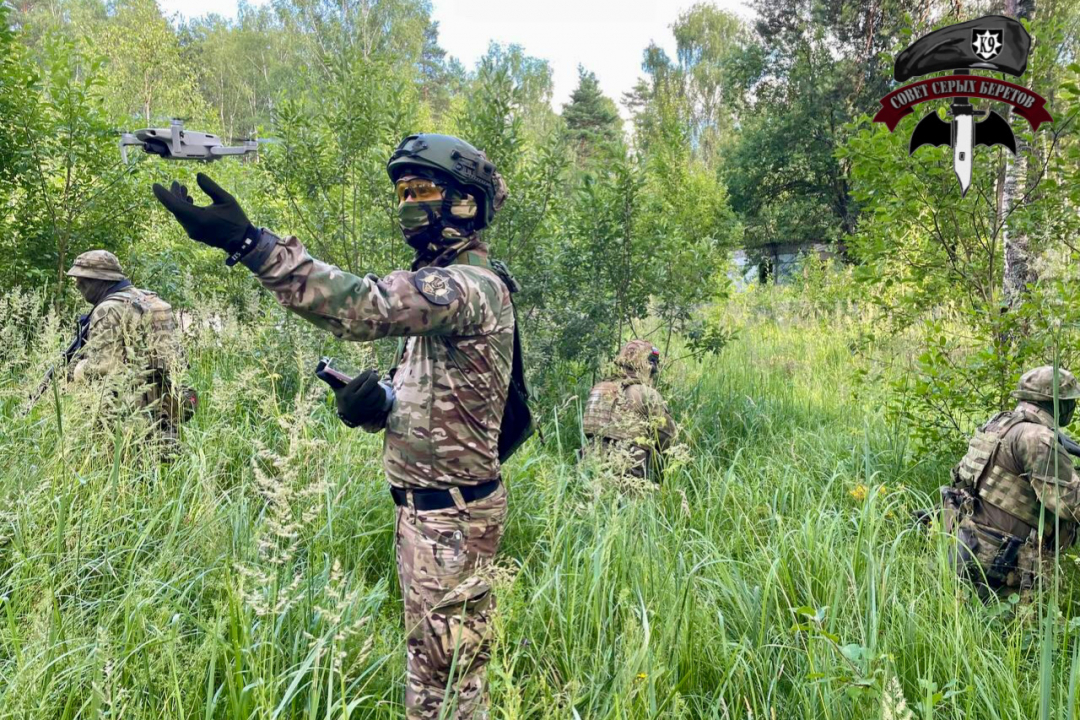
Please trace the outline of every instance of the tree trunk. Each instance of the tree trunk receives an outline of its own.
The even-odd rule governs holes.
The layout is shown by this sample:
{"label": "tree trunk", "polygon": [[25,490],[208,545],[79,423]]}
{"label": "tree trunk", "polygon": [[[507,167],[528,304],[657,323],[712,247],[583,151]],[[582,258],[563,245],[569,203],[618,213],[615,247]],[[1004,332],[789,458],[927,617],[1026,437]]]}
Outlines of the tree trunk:
{"label": "tree trunk", "polygon": [[[1018,142],[1017,153],[1013,158],[1006,158],[1006,167],[1003,176],[999,176],[999,189],[998,218],[1003,240],[1004,270],[1003,275],[1003,294],[1007,307],[1011,308],[1021,303],[1029,285],[1038,280],[1031,262],[1029,239],[1023,230],[1014,231],[1010,217],[1024,202],[1023,197],[1026,191],[1027,161],[1027,146]],[[1034,14],[1034,0],[1005,0],[1005,14],[1021,19],[1028,19]]]}
{"label": "tree trunk", "polygon": [[1017,155],[1007,161],[998,210],[1002,230],[1004,259],[1003,292],[1006,303],[1011,308],[1022,301],[1029,285],[1036,281],[1037,277],[1031,265],[1029,238],[1024,231],[1013,231],[1010,215],[1023,200],[1027,167],[1027,148],[1019,142]]}

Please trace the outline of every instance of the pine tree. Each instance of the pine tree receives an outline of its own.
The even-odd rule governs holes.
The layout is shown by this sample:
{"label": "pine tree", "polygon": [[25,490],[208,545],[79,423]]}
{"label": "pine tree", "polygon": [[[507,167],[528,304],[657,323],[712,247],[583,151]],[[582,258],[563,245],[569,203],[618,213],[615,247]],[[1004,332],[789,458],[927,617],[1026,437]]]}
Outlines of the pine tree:
{"label": "pine tree", "polygon": [[565,122],[569,138],[579,157],[586,158],[602,155],[621,139],[621,122],[614,101],[603,95],[595,74],[579,66],[579,84],[571,97],[570,102],[564,105],[562,116]]}

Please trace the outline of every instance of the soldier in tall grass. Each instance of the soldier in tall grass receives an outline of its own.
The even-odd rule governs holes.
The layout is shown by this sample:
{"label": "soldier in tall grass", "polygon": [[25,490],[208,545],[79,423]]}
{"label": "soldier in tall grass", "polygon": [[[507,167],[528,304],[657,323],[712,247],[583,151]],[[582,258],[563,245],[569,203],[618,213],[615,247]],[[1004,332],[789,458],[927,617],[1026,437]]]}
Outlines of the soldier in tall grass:
{"label": "soldier in tall grass", "polygon": [[174,380],[184,361],[184,352],[170,305],[153,292],[135,287],[125,275],[116,256],[106,250],[91,250],[78,256],[67,274],[74,279],[76,289],[93,308],[80,322],[80,334],[70,373],[74,382],[84,384],[97,383],[110,420],[122,419],[122,413],[145,411],[168,449],[174,451],[179,425],[193,408],[193,392],[175,385]]}
{"label": "soldier in tall grass", "polygon": [[499,439],[514,353],[515,323],[509,285],[493,270],[478,232],[489,224],[506,197],[505,184],[483,152],[455,137],[425,134],[405,138],[386,167],[397,191],[399,224],[406,242],[416,251],[411,270],[359,277],[311,257],[297,237],[282,238],[252,225],[234,198],[201,173],[197,182],[213,203],[196,207],[186,189],[174,181],[171,191],[155,184],[154,193],[193,239],[226,251],[229,265],[242,261],[286,308],[341,338],[365,342],[388,336],[408,338],[389,387],[370,369],[336,392],[339,415],[346,424],[373,432],[384,430],[384,467],[397,508],[396,531],[397,563],[408,635],[408,681],[405,696],[407,718],[487,718],[485,666],[489,659],[489,621],[495,605],[490,585],[480,570],[493,559],[502,538],[508,499],[500,477]]}
{"label": "soldier in tall grass", "polygon": [[1080,384],[1069,370],[1045,366],[1024,373],[1012,395],[1020,401],[1013,410],[998,413],[977,431],[960,463],[953,469],[953,484],[942,488],[945,531],[955,534],[957,541],[952,555],[957,572],[973,581],[984,597],[1019,590],[1022,597],[1029,596],[1040,576],[1046,577],[1053,569],[1056,552],[1074,543],[1080,514],[1080,479],[1058,436],[1057,427],[1070,424],[1080,392]]}
{"label": "soldier in tall grass", "polygon": [[652,385],[659,369],[659,350],[645,340],[632,340],[625,345],[615,359],[615,372],[592,388],[583,415],[583,431],[592,445],[583,452],[611,459],[613,463],[626,466],[617,469],[632,477],[660,481],[659,455],[670,443],[676,432],[676,426],[661,395]]}

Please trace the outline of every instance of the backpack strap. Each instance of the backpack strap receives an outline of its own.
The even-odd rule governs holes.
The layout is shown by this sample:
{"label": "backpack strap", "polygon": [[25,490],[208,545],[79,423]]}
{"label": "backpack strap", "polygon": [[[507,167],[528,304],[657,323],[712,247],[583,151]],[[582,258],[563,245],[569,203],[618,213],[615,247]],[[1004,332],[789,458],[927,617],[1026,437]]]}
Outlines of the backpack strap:
{"label": "backpack strap", "polygon": [[392,381],[394,377],[403,357],[405,350],[407,341],[406,337],[399,337],[393,362],[388,372],[388,376]]}
{"label": "backpack strap", "polygon": [[[495,273],[507,288],[511,296],[511,308],[514,321],[513,346],[513,353],[511,371],[511,384],[516,387],[527,407],[531,394],[525,375],[523,361],[523,354],[520,337],[519,324],[516,312],[516,306],[513,301],[513,295],[522,289],[504,262],[497,260],[492,261],[485,255],[470,250],[460,254],[455,260],[455,264],[465,264],[476,267],[482,267]],[[545,441],[540,426],[530,420],[529,424],[536,430],[542,445]],[[521,439],[518,445],[533,433],[530,428]]]}

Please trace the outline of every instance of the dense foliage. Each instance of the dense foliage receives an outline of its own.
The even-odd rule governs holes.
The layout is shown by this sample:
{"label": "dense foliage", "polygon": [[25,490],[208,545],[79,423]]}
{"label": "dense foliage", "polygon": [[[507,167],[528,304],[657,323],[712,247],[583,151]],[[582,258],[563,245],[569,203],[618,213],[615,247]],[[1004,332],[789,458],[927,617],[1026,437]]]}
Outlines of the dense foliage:
{"label": "dense foliage", "polygon": [[[929,504],[952,458],[917,455],[881,409],[887,385],[864,384],[856,371],[879,372],[868,358],[850,354],[868,319],[838,303],[834,281],[812,269],[802,287],[754,289],[716,307],[739,333],[721,356],[670,361],[660,385],[683,429],[660,487],[629,483],[602,466],[575,464],[584,384],[566,386],[566,400],[551,409],[544,445],[532,439],[505,469],[513,508],[493,579],[499,599],[490,676],[495,717],[511,720],[661,718],[952,718],[1071,717],[1077,708],[1080,666],[1075,571],[1060,588],[1044,587],[1035,607],[985,606],[965,591],[945,563],[946,541],[912,526],[908,513]],[[206,321],[220,309],[204,307],[185,339],[193,366],[187,379],[202,390],[201,410],[185,430],[183,456],[163,466],[138,443],[135,426],[111,434],[95,426],[95,397],[70,385],[23,418],[12,413],[38,381],[36,370],[59,342],[56,314],[41,315],[36,297],[9,293],[0,298],[0,408],[7,412],[0,446],[0,717],[255,718],[401,718],[404,655],[400,597],[394,570],[392,509],[380,474],[380,438],[341,426],[326,388],[311,377],[309,358],[327,352],[356,361],[365,346],[339,342],[276,308],[252,323],[229,311],[220,327]],[[876,357],[900,357],[911,349],[904,338],[879,338]],[[40,329],[30,343],[17,341],[26,322]],[[673,356],[689,352],[675,338]]]}
{"label": "dense foliage", "polygon": [[[386,363],[391,348],[339,343],[280,310],[243,270],[224,268],[220,253],[192,243],[152,199],[149,184],[176,178],[193,186],[195,167],[140,156],[121,164],[116,133],[184,117],[189,128],[263,140],[258,158],[215,163],[209,170],[259,224],[299,236],[317,255],[352,271],[382,273],[407,265],[384,163],[400,138],[417,130],[459,134],[487,152],[506,177],[511,196],[485,237],[523,284],[517,305],[548,443],[532,442],[509,468],[514,506],[498,583],[503,601],[491,677],[501,718],[1075,717],[1080,679],[1075,593],[1050,587],[1034,611],[972,604],[945,567],[941,536],[915,533],[906,515],[929,502],[973,428],[1003,406],[1022,368],[1054,362],[1080,372],[1080,141],[1080,7],[1073,1],[755,0],[750,21],[699,2],[673,24],[677,53],[644,47],[640,82],[623,98],[607,98],[587,67],[568,103],[553,109],[551,67],[514,45],[493,44],[472,69],[445,55],[427,0],[289,0],[184,22],[163,17],[154,0],[24,0],[0,7],[0,283],[0,359],[0,717],[398,717],[402,631],[376,443],[340,428],[309,375],[312,359],[328,351],[357,366]],[[189,314],[190,381],[206,400],[173,466],[149,462],[123,433],[103,436],[77,390],[46,396],[26,418],[13,414],[62,344],[77,304],[62,274],[77,253],[98,246],[115,251],[133,278]],[[1047,98],[1054,122],[1037,132],[1009,116],[1023,153],[977,148],[973,189],[961,198],[947,148],[907,149],[911,128],[930,103],[892,132],[870,121],[891,81],[894,54],[929,29],[994,12],[1020,16],[1035,40],[1025,83]],[[582,393],[622,339],[649,336],[665,353],[664,388],[684,429],[663,488],[646,493],[573,461]],[[828,242],[841,261],[802,258],[792,287],[732,288],[727,251]]]}
{"label": "dense foliage", "polygon": [[[222,267],[216,254],[189,243],[150,198],[149,183],[174,177],[191,182],[194,168],[139,157],[129,167],[119,163],[115,132],[186,117],[189,127],[264,140],[258,160],[214,164],[212,173],[238,196],[257,223],[300,236],[316,254],[354,272],[384,272],[404,265],[409,255],[396,230],[384,159],[403,135],[420,130],[458,133],[489,153],[507,178],[512,196],[486,237],[526,287],[518,300],[534,377],[544,387],[558,384],[553,367],[591,376],[617,343],[650,315],[662,319],[665,344],[674,330],[707,339],[698,349],[718,349],[727,335],[722,323],[702,324],[693,311],[724,293],[727,249],[812,241],[833,243],[859,266],[847,297],[879,307],[883,332],[920,327],[924,350],[896,387],[895,407],[924,442],[956,444],[980,414],[1003,403],[1018,368],[1057,354],[1069,362],[1068,322],[1044,316],[1046,306],[1069,312],[1079,148],[1075,144],[1077,8],[1064,0],[1018,5],[812,0],[757,0],[751,22],[701,2],[674,23],[675,57],[654,45],[644,49],[641,81],[622,101],[631,117],[626,126],[588,68],[580,68],[578,87],[558,114],[551,106],[551,68],[515,46],[492,45],[475,68],[467,69],[439,48],[437,26],[423,0],[360,0],[334,5],[288,0],[257,8],[243,5],[234,20],[211,16],[176,25],[150,0],[39,0],[0,10],[4,56],[0,71],[0,278],[9,286],[44,288],[52,303],[66,300],[62,272],[79,251],[100,246],[116,251],[136,278],[182,308],[205,296],[241,308],[251,281]],[[935,26],[990,12],[1022,12],[1036,41],[1026,81],[1050,100],[1055,124],[1034,135],[1015,117],[1012,125],[1031,150],[1030,161],[1016,163],[999,149],[979,153],[973,196],[960,199],[945,151],[926,149],[908,159],[905,123],[894,134],[868,120],[891,83],[891,57],[913,38]],[[1003,263],[1010,231],[1030,258],[1019,293],[1009,291]]]}
{"label": "dense foliage", "polygon": [[[724,253],[741,235],[714,162],[704,162],[686,150],[693,131],[683,103],[647,103],[658,116],[657,130],[639,143],[625,141],[615,103],[600,92],[595,76],[582,68],[579,87],[560,116],[551,108],[551,68],[513,46],[492,45],[472,71],[444,55],[426,3],[419,0],[370,0],[334,5],[291,0],[266,8],[242,7],[235,21],[212,16],[176,26],[163,18],[152,0],[119,2],[28,2],[13,14],[4,10],[4,42],[14,52],[3,68],[11,77],[5,138],[3,205],[0,275],[6,283],[32,288],[51,282],[50,298],[60,300],[62,272],[76,252],[102,246],[118,252],[138,282],[154,287],[180,307],[212,294],[236,307],[247,279],[226,272],[216,255],[190,243],[150,200],[149,183],[173,176],[190,182],[195,169],[140,157],[130,166],[120,165],[114,133],[184,117],[189,127],[232,137],[265,138],[258,160],[215,164],[209,171],[236,194],[257,223],[301,236],[315,254],[354,272],[385,272],[406,264],[409,254],[396,229],[385,159],[403,135],[421,130],[459,134],[487,152],[507,179],[511,197],[487,237],[497,255],[508,260],[526,288],[518,303],[535,368],[559,359],[589,373],[613,350],[624,331],[647,316],[654,300],[670,331],[688,326],[692,308],[709,298],[701,290],[723,266]],[[737,21],[712,9],[697,10],[735,26]]]}

